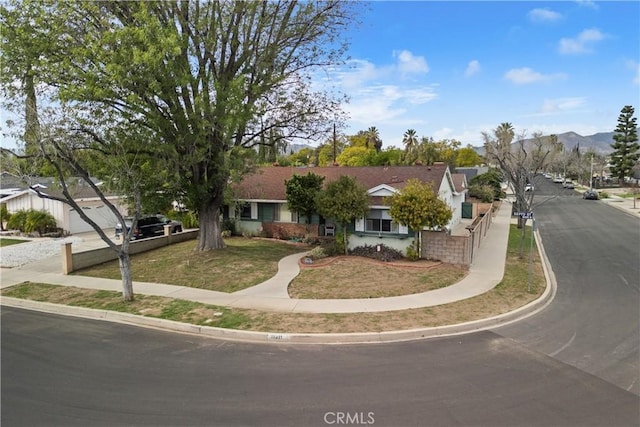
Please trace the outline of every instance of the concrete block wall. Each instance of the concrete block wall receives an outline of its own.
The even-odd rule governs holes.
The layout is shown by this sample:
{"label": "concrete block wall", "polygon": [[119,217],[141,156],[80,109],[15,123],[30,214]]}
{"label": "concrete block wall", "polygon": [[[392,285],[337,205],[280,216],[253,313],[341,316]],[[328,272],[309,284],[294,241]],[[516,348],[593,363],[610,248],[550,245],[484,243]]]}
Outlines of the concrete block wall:
{"label": "concrete block wall", "polygon": [[438,260],[445,263],[460,265],[469,265],[471,261],[470,240],[470,236],[452,236],[445,232],[423,231],[422,238],[422,258],[433,260]]}
{"label": "concrete block wall", "polygon": [[[63,246],[62,254],[63,258],[63,274],[68,274],[75,271],[117,259],[117,255],[115,251],[108,247],[76,253],[72,253],[71,246],[71,242]],[[196,229],[183,232],[136,241],[132,241],[129,248],[131,255],[189,240],[195,240],[198,236],[200,230]]]}

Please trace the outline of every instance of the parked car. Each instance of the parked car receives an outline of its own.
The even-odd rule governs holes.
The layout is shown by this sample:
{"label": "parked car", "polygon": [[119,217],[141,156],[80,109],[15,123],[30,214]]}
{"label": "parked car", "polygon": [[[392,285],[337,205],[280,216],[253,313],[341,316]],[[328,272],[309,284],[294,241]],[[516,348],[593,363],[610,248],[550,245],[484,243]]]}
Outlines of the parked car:
{"label": "parked car", "polygon": [[549,179],[553,178],[552,177],[552,175],[548,173],[544,173],[544,178]]}
{"label": "parked car", "polygon": [[567,189],[574,189],[575,187],[574,183],[571,181],[566,181],[563,183],[563,187]]}
{"label": "parked car", "polygon": [[[136,228],[133,232],[131,238],[132,240],[144,238],[160,236],[164,235],[164,228],[167,224],[171,226],[171,234],[182,231],[182,222],[172,220],[162,215],[146,215],[139,218],[137,224]],[[122,224],[118,223],[115,228],[115,235],[117,239],[125,232]],[[133,218],[126,218],[125,221],[126,233],[130,230],[133,222]]]}
{"label": "parked car", "polygon": [[532,191],[534,191],[534,186],[531,184],[526,184],[525,188],[525,192]]}
{"label": "parked car", "polygon": [[554,183],[562,183],[564,182],[564,178],[562,177],[555,177],[553,180]]}
{"label": "parked car", "polygon": [[583,193],[583,199],[590,200],[598,200],[599,198],[597,191],[593,190],[588,190]]}

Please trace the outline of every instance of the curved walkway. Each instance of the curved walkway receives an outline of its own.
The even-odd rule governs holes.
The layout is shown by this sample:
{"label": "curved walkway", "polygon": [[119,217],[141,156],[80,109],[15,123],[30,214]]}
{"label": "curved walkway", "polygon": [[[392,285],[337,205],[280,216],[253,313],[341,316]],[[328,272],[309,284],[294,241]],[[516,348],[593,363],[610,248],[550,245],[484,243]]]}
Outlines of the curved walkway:
{"label": "curved walkway", "polygon": [[[306,252],[288,256],[279,261],[277,274],[272,278],[258,285],[231,294],[201,289],[163,284],[142,282],[134,282],[134,293],[170,297],[229,307],[273,311],[303,313],[345,313],[391,311],[427,307],[445,304],[473,297],[484,293],[496,286],[502,279],[504,272],[507,244],[511,219],[511,204],[503,203],[497,213],[482,245],[476,252],[474,261],[467,276],[459,282],[448,287],[417,294],[393,297],[350,299],[290,299],[287,289],[289,282],[299,274],[298,259],[303,256]],[[2,271],[2,288],[26,281],[38,282],[87,288],[120,291],[121,287],[121,280],[94,278],[56,273],[55,269],[60,269],[58,256],[54,263],[40,262]]]}

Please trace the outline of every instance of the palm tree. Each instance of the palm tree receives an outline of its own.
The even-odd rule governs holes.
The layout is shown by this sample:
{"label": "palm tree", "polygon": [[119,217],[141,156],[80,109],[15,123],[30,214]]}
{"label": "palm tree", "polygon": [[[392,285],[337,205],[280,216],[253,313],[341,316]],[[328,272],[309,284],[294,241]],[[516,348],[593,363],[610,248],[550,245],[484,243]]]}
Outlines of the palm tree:
{"label": "palm tree", "polygon": [[498,141],[498,145],[503,148],[510,146],[510,145],[513,140],[515,136],[515,132],[512,124],[508,122],[503,122],[495,129],[494,133]]}
{"label": "palm tree", "polygon": [[413,152],[416,148],[418,143],[418,139],[416,135],[416,131],[413,129],[408,129],[404,134],[403,139],[402,141],[405,146],[405,150],[408,154],[409,153]]}
{"label": "palm tree", "polygon": [[382,142],[380,138],[378,129],[374,125],[366,131],[366,148],[373,146],[378,153],[380,151],[382,146]]}

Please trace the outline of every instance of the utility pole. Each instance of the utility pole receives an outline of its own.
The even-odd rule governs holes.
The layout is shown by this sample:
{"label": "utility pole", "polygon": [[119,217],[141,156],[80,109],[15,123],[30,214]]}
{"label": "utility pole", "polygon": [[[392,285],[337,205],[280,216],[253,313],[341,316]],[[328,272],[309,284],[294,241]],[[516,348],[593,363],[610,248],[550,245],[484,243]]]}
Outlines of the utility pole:
{"label": "utility pole", "polygon": [[589,187],[590,191],[592,191],[593,175],[593,153],[591,156],[590,170],[589,181]]}
{"label": "utility pole", "polygon": [[336,126],[334,122],[333,127],[333,164],[335,165],[337,156],[337,152],[336,154],[337,149],[336,130]]}

